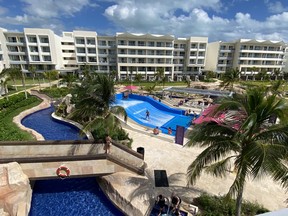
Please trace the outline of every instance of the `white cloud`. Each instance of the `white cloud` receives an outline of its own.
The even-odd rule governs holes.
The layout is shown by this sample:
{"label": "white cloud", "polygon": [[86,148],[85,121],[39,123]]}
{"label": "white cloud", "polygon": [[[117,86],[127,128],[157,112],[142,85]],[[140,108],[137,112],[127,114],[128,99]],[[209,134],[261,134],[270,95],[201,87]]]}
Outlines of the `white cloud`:
{"label": "white cloud", "polygon": [[53,17],[53,18],[61,16],[72,16],[76,13],[80,11],[85,7],[87,6],[92,7],[96,7],[96,3],[92,4],[90,0],[47,0],[43,1],[35,0],[21,0],[22,2],[26,4],[26,8],[25,6],[24,10],[26,13],[34,16],[41,17],[49,18]]}
{"label": "white cloud", "polygon": [[8,10],[4,7],[0,6],[0,15],[4,15],[7,11]]}
{"label": "white cloud", "polygon": [[[117,0],[114,4],[105,10],[105,16],[117,26],[121,26],[125,31],[138,33],[172,34],[179,37],[202,36],[208,36],[210,41],[223,40],[233,40],[241,38],[271,39],[276,36],[275,40],[287,40],[288,36],[285,29],[288,29],[288,14],[286,12],[268,17],[263,21],[259,21],[252,18],[250,14],[239,12],[235,14],[234,18],[227,19],[220,16],[219,10],[226,9],[221,3],[221,1],[214,0],[198,1],[184,1],[165,0],[165,4],[160,4],[160,1],[145,0],[147,1],[137,0],[132,1],[128,0],[123,1]],[[179,15],[177,11],[181,10],[185,12]]]}
{"label": "white cloud", "polygon": [[267,8],[269,12],[274,14],[281,13],[287,11],[288,11],[288,7],[286,5],[286,7],[281,3],[283,2],[278,1],[274,2],[268,1],[270,0],[265,0],[265,2],[267,6]]}
{"label": "white cloud", "polygon": [[[0,26],[15,25],[27,27],[50,28],[58,33],[65,29],[65,23],[63,23],[63,17],[71,22],[78,14],[83,13],[83,9],[90,7],[103,7],[108,4],[107,8],[103,8],[103,14],[115,27],[113,28],[101,29],[102,33],[115,34],[115,31],[124,31],[136,33],[172,34],[178,37],[204,36],[208,36],[210,41],[214,41],[218,40],[227,41],[244,38],[283,40],[288,41],[288,12],[280,12],[285,7],[280,3],[274,2],[279,13],[268,16],[261,21],[254,19],[252,14],[240,12],[230,15],[228,19],[223,16],[229,13],[229,7],[235,7],[235,4],[245,0],[234,0],[228,4],[224,4],[224,0],[204,0],[200,1],[192,0],[40,0],[20,0],[23,4],[22,15],[21,13],[16,16],[9,16],[6,9],[0,7]],[[90,29],[97,20],[93,21],[93,17],[89,17],[91,23],[78,24],[73,29]],[[266,5],[272,5],[270,0],[265,0]],[[98,1],[106,4],[94,4]],[[99,29],[92,29],[98,32]]]}

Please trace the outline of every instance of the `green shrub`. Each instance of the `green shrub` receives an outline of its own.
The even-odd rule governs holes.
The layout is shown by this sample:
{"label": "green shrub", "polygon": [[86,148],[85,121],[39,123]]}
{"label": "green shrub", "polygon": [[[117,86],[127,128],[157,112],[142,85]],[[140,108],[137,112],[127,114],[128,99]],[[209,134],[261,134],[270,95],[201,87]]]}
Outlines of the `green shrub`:
{"label": "green shrub", "polygon": [[[0,140],[5,141],[16,141],[29,140],[33,140],[34,138],[30,133],[23,131],[19,128],[18,129],[17,125],[13,123],[13,117],[17,115],[21,112],[25,110],[35,106],[41,103],[41,101],[39,98],[32,96],[29,95],[28,99],[25,99],[25,95],[21,93],[19,94],[8,97],[10,102],[6,103],[5,104],[5,108],[1,110],[0,108]],[[0,99],[0,104],[4,104],[3,100],[6,101],[6,99]]]}
{"label": "green shrub", "polygon": [[9,100],[6,100],[6,98],[2,98],[0,101],[0,111],[4,109],[12,106],[24,100],[25,100],[25,95],[24,93],[20,93],[18,94],[14,94],[16,95],[9,96]]}
{"label": "green shrub", "polygon": [[41,89],[41,93],[42,93],[46,94],[52,98],[61,98],[65,96],[70,93],[70,90],[67,88],[62,88],[52,87],[54,88],[49,89],[51,88],[46,88],[42,90]]}
{"label": "green shrub", "polygon": [[[204,193],[201,196],[194,199],[194,204],[198,206],[201,212],[199,215],[204,216],[231,216],[235,215],[236,211],[236,201],[233,199],[228,199],[227,197],[223,196],[212,196]],[[262,213],[270,211],[257,203],[252,203],[247,201],[243,201],[242,208],[242,215],[249,216],[253,216]]]}
{"label": "green shrub", "polygon": [[[116,128],[110,135],[113,140],[118,141],[123,144],[130,148],[131,148],[133,140],[134,139],[129,138],[129,134],[123,129],[121,128]],[[96,129],[91,132],[95,140],[105,140],[106,133],[107,133],[105,128],[103,127],[101,127]],[[128,142],[120,142],[123,141],[125,140]]]}

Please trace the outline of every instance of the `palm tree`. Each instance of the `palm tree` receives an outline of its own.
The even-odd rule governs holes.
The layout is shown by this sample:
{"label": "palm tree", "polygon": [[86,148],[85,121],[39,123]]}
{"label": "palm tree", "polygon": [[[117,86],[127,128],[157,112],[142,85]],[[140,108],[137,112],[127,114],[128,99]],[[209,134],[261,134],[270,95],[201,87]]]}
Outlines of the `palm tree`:
{"label": "palm tree", "polygon": [[[248,177],[256,178],[264,174],[269,174],[275,181],[279,181],[284,187],[288,186],[287,176],[288,172],[287,163],[288,141],[288,126],[287,122],[288,116],[288,103],[283,99],[278,97],[273,93],[267,94],[267,90],[258,87],[253,89],[248,89],[245,95],[234,94],[233,98],[227,98],[222,101],[212,114],[216,116],[221,113],[225,113],[225,118],[219,122],[212,121],[196,125],[190,135],[190,139],[189,146],[200,146],[205,148],[191,164],[188,168],[187,173],[188,182],[193,185],[204,169],[208,172],[216,176],[223,177],[229,169],[229,165],[233,164],[236,176],[231,186],[227,195],[229,197],[236,197],[236,215],[241,216],[241,211],[242,197],[245,186],[245,182]],[[268,123],[272,116],[279,118],[279,123],[275,124]]]}
{"label": "palm tree", "polygon": [[145,88],[145,92],[146,90],[149,94],[153,94],[155,90],[156,86],[157,83],[155,83],[151,86],[146,86]]}
{"label": "palm tree", "polygon": [[109,75],[113,80],[117,81],[118,79],[118,74],[116,70],[112,70],[109,74]]}
{"label": "palm tree", "polygon": [[77,79],[77,78],[74,74],[68,73],[70,74],[66,74],[65,77],[64,75],[62,81],[67,83],[67,86],[69,90],[72,86],[74,81],[75,82]]}
{"label": "palm tree", "polygon": [[222,83],[220,85],[221,87],[228,88],[232,91],[234,89],[233,87],[235,82],[238,82],[240,79],[241,72],[237,69],[239,68],[233,69],[235,68],[228,68],[225,72],[222,77]]}
{"label": "palm tree", "polygon": [[278,68],[279,69],[275,69],[273,73],[275,76],[275,80],[278,80],[278,76],[283,72]]}
{"label": "palm tree", "polygon": [[33,84],[35,84],[36,71],[36,67],[34,65],[30,65],[28,69],[31,74],[32,74]]}
{"label": "palm tree", "polygon": [[6,100],[8,101],[9,100],[8,95],[8,89],[7,85],[8,81],[8,78],[2,78],[2,80],[0,76],[0,87],[1,85],[4,89],[4,92]]}
{"label": "palm tree", "polygon": [[50,90],[52,86],[51,85],[51,80],[53,79],[57,79],[57,77],[59,73],[58,71],[54,70],[50,71],[48,71],[44,72],[44,77],[48,79],[49,83],[49,84]]}
{"label": "palm tree", "polygon": [[22,71],[17,69],[17,68],[7,68],[3,69],[2,73],[3,73],[9,76],[12,80],[13,81],[15,90],[18,91],[18,89],[16,83],[16,79],[20,78],[22,76],[21,72]]}
{"label": "palm tree", "polygon": [[84,130],[90,130],[96,129],[100,127],[105,128],[107,133],[111,133],[115,129],[120,127],[119,121],[116,117],[116,115],[121,114],[124,116],[124,120],[126,121],[127,116],[124,108],[116,106],[111,106],[115,99],[115,93],[114,84],[113,80],[109,76],[101,74],[97,74],[96,76],[91,78],[90,82],[82,81],[81,85],[76,87],[72,98],[73,103],[75,103],[75,109],[69,117],[80,119],[85,125]]}
{"label": "palm tree", "polygon": [[140,86],[140,83],[142,79],[142,75],[138,73],[135,75],[135,81],[139,82],[138,83],[138,86]]}
{"label": "palm tree", "polygon": [[163,84],[163,89],[164,89],[166,78],[165,80],[166,76],[165,78],[165,72],[163,67],[159,68],[158,68],[155,75],[156,79],[156,80],[161,81],[159,82]]}

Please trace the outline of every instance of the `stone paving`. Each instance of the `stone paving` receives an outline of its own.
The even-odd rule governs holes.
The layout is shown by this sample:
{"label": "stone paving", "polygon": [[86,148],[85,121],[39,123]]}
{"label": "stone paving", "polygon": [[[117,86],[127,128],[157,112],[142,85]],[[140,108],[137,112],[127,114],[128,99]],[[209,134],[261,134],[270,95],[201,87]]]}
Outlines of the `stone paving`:
{"label": "stone paving", "polygon": [[[160,193],[168,197],[174,192],[180,196],[185,203],[191,203],[194,197],[198,196],[202,192],[206,192],[217,195],[222,195],[227,193],[236,175],[232,173],[225,178],[216,178],[210,175],[203,173],[194,186],[187,187],[186,174],[187,169],[190,164],[203,149],[195,147],[185,147],[160,139],[157,137],[144,134],[131,130],[127,130],[134,141],[132,148],[136,151],[138,147],[144,147],[145,151],[145,162],[147,163],[146,178],[128,175],[124,173],[118,173],[105,177],[113,186],[123,198],[130,200],[132,204],[140,208],[144,216],[146,210],[149,209],[155,198]],[[263,177],[254,181],[248,180],[244,191],[244,199],[261,204],[270,210],[275,210],[286,207],[287,192],[276,183],[275,183],[268,177]],[[154,178],[154,170],[166,170],[169,182],[169,187],[155,187]]]}

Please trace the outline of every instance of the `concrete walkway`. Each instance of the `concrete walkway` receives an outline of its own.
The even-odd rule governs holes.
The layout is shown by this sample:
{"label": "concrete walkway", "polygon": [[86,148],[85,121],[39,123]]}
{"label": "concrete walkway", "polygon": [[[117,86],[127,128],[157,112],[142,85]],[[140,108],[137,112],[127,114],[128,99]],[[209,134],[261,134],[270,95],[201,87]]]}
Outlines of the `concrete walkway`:
{"label": "concrete walkway", "polygon": [[[139,133],[132,130],[126,130],[133,139],[133,144],[132,148],[135,150],[139,147],[144,147],[145,151],[145,161],[147,164],[146,177],[139,176],[123,173],[118,173],[103,177],[110,182],[117,192],[125,199],[130,201],[134,206],[139,208],[144,216],[147,210],[153,203],[156,196],[160,193],[168,197],[174,192],[181,197],[184,203],[191,203],[194,197],[198,197],[201,192],[207,192],[216,195],[222,195],[227,193],[235,177],[234,173],[228,174],[227,178],[216,178],[210,175],[203,173],[197,182],[195,186],[187,187],[186,174],[187,169],[191,162],[201,153],[202,149],[194,147],[193,148],[185,147],[159,139],[157,137]],[[264,177],[253,181],[247,180],[244,195],[244,199],[261,204],[270,210],[275,210],[286,207],[285,201],[287,197],[286,191],[268,177]],[[155,187],[154,174],[154,170],[166,170],[170,187]]]}

